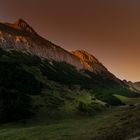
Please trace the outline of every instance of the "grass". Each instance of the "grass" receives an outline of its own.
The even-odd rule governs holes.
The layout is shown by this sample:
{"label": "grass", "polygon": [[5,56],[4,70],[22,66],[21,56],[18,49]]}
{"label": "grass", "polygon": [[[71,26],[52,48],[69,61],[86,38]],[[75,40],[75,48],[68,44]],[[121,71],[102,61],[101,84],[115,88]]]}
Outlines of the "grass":
{"label": "grass", "polygon": [[82,117],[69,119],[58,121],[52,122],[50,123],[46,121],[38,124],[32,123],[24,123],[8,124],[0,127],[0,140],[128,140],[132,138],[140,136],[140,107],[139,105],[137,106],[129,106],[126,108],[121,108],[119,107],[110,109],[93,117]]}
{"label": "grass", "polygon": [[131,98],[119,95],[114,95],[118,98],[124,103],[128,105],[130,105],[139,104],[140,102],[140,98],[136,97],[138,98],[133,98],[135,97]]}

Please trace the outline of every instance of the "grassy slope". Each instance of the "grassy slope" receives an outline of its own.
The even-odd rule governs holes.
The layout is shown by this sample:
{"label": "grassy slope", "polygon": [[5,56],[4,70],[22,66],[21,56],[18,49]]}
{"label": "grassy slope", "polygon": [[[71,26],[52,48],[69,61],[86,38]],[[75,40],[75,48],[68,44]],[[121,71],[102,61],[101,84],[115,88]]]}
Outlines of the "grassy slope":
{"label": "grassy slope", "polygon": [[119,95],[115,95],[116,97],[120,99],[123,103],[130,105],[136,105],[140,103],[140,98],[131,98]]}
{"label": "grassy slope", "polygon": [[0,131],[0,139],[3,140],[126,140],[124,139],[129,140],[128,139],[140,136],[140,106],[132,106],[134,107],[118,108],[113,108],[109,110],[94,117],[81,117],[76,119],[76,118],[58,121],[51,123],[45,122],[38,124],[33,123],[21,124],[8,124],[4,126],[1,126]]}

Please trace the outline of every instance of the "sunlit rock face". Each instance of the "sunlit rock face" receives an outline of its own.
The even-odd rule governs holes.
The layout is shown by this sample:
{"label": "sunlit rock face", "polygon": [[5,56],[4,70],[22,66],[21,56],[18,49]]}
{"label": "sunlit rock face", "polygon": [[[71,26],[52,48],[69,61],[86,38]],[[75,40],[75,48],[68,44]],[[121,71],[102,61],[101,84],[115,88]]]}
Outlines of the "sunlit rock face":
{"label": "sunlit rock face", "polygon": [[13,24],[7,23],[0,23],[0,47],[7,50],[11,50],[13,49],[15,50],[27,52],[40,57],[43,59],[46,58],[44,59],[59,61],[61,62],[62,61],[66,62],[74,66],[78,69],[86,69],[91,71],[97,74],[100,73],[109,73],[107,69],[91,54],[88,53],[82,50],[75,51],[73,52],[69,52],[58,46],[43,38],[36,33],[33,28],[29,26],[26,22],[21,19],[19,20]]}
{"label": "sunlit rock face", "polygon": [[72,54],[73,54],[80,59],[81,63],[83,64],[85,69],[87,69],[96,73],[107,72],[108,71],[95,57],[91,54],[83,50],[75,50],[77,51],[73,51]]}

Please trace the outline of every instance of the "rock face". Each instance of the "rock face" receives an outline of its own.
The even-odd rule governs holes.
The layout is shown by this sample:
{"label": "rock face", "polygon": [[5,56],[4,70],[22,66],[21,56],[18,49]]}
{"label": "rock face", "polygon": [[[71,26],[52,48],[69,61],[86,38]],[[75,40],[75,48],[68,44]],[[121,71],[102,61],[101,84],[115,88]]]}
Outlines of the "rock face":
{"label": "rock face", "polygon": [[85,69],[87,69],[94,72],[95,73],[107,72],[108,71],[95,57],[91,54],[83,50],[75,50],[77,51],[73,51],[72,54],[73,54],[80,59],[81,63],[84,65]]}
{"label": "rock face", "polygon": [[13,24],[7,23],[0,23],[0,48],[2,48],[6,50],[12,50],[12,49],[20,51],[27,52],[40,57],[43,59],[46,58],[44,59],[59,61],[64,61],[70,64],[75,66],[78,69],[86,69],[93,72],[97,74],[100,73],[106,73],[110,74],[106,68],[91,54],[88,53],[82,50],[72,51],[74,52],[69,52],[58,46],[43,38],[36,33],[33,28],[26,23],[26,22],[21,19],[18,20],[18,21]]}

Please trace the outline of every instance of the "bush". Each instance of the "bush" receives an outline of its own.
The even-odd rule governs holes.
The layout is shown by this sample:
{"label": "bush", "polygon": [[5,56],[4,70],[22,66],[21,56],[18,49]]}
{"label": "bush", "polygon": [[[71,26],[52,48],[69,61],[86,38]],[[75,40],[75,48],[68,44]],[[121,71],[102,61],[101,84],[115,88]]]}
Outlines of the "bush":
{"label": "bush", "polygon": [[95,112],[99,112],[105,110],[106,107],[98,103],[93,103],[95,102],[91,103],[88,103],[90,104],[86,103],[80,101],[78,106],[78,110],[83,113],[90,115],[93,115],[97,113]]}

